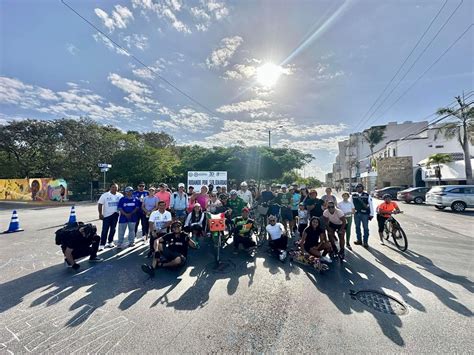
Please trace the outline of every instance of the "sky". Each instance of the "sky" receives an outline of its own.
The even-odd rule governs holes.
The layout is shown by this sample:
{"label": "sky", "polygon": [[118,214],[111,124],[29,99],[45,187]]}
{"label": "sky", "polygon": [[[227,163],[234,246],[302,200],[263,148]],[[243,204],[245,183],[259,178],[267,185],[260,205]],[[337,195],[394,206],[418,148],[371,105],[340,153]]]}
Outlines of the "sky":
{"label": "sky", "polygon": [[[104,34],[98,32],[59,0],[1,0],[0,8],[0,124],[28,118],[45,120],[85,117],[125,130],[148,131],[165,131],[173,136],[179,144],[198,144],[204,146],[227,146],[242,142],[247,145],[268,145],[268,133],[270,129],[272,147],[292,147],[312,154],[316,158],[301,172],[306,176],[321,178],[330,171],[337,152],[337,143],[352,133],[374,125],[395,121],[420,121],[452,102],[455,96],[473,90],[474,56],[473,0],[446,0],[295,0],[235,1],[213,0],[131,0],[96,1],[63,0]],[[431,26],[380,100],[375,102],[432,21]],[[445,55],[437,59],[464,33]],[[116,47],[110,39],[123,48]]]}

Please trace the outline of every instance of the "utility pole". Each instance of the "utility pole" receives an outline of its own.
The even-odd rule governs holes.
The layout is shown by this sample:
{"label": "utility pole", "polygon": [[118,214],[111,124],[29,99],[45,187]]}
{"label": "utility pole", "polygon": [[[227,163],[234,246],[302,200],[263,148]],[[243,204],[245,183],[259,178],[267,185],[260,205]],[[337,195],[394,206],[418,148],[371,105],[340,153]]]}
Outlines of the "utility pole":
{"label": "utility pole", "polygon": [[271,130],[268,130],[268,143],[270,149],[271,147]]}

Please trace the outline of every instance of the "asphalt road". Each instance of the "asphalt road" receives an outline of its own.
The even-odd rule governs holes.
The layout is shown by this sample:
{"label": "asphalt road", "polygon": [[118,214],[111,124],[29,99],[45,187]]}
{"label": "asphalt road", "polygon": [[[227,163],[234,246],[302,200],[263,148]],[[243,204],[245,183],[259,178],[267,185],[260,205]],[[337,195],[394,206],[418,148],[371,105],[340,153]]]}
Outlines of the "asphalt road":
{"label": "asphalt road", "polygon": [[[409,237],[409,250],[405,253],[398,252],[393,245],[382,246],[378,244],[375,221],[371,222],[370,249],[354,246],[354,252],[348,252],[345,263],[333,263],[325,274],[318,274],[308,267],[281,263],[268,255],[264,247],[260,248],[255,258],[223,250],[227,268],[219,270],[214,269],[212,248],[204,246],[198,251],[191,250],[187,267],[177,271],[162,271],[152,280],[139,269],[145,260],[146,246],[142,245],[120,252],[109,250],[100,255],[106,259],[103,263],[91,265],[84,260],[78,273],[64,267],[61,253],[54,243],[54,230],[68,219],[70,206],[21,208],[18,215],[24,232],[0,235],[0,353],[96,353],[279,352],[370,353],[465,353],[474,350],[472,333],[473,325],[473,213],[457,215],[447,211],[437,211],[433,207],[400,204],[405,214],[397,217]],[[384,293],[400,301],[403,306],[390,302],[395,315],[373,309],[375,294],[363,293],[368,290]],[[95,205],[82,204],[75,208],[79,220],[96,223],[100,228]],[[12,211],[4,208],[0,212],[0,227],[6,230]]]}

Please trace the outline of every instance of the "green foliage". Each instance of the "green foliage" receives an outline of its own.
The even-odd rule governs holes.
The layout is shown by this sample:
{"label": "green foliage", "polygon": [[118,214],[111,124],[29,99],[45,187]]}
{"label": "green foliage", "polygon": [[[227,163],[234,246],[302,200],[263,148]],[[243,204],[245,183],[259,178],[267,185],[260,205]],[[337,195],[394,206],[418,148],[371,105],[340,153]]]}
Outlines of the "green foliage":
{"label": "green foliage", "polygon": [[[74,192],[89,195],[90,181],[97,180],[102,181],[102,176],[97,163],[109,163],[113,166],[107,174],[107,182],[115,181],[123,185],[136,186],[141,180],[149,184],[163,182],[171,183],[176,186],[177,182],[185,182],[189,170],[226,170],[232,183],[252,179],[259,181],[280,180],[285,173],[301,168],[314,158],[295,149],[281,148],[253,147],[241,146],[206,148],[195,146],[176,146],[174,138],[163,132],[149,132],[143,133],[135,131],[123,132],[112,126],[104,126],[84,117],[78,120],[64,119],[53,121],[41,121],[37,120],[15,121],[0,127],[0,177],[7,178],[42,176],[49,177],[61,177],[66,179]],[[310,186],[318,186],[319,180],[302,180],[301,176],[297,176],[295,181]]]}
{"label": "green foliage", "polygon": [[439,164],[443,164],[451,162],[452,160],[451,156],[449,154],[437,153],[438,154],[434,154],[430,155],[427,164],[429,166],[435,164],[439,166]]}
{"label": "green foliage", "polygon": [[289,185],[295,183],[299,185],[299,186],[304,185],[308,188],[318,188],[322,186],[323,186],[322,182],[319,180],[313,177],[307,177],[305,178],[303,177],[295,171],[294,170],[292,171],[288,171],[284,173],[281,179],[281,182],[286,184]]}
{"label": "green foliage", "polygon": [[364,139],[369,143],[369,147],[373,155],[373,148],[385,138],[384,133],[385,135],[385,132],[386,126],[374,126],[364,131],[363,134]]}

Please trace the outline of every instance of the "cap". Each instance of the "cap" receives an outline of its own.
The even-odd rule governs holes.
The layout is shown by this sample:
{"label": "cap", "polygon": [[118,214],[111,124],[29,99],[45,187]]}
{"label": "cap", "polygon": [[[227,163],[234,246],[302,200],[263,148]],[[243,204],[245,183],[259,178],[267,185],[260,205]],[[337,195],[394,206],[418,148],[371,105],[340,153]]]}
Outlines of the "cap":
{"label": "cap", "polygon": [[391,200],[391,195],[389,194],[384,194],[383,197],[383,199],[390,198]]}
{"label": "cap", "polygon": [[140,186],[141,185],[145,186],[145,182],[140,182],[138,185]]}
{"label": "cap", "polygon": [[129,186],[127,186],[124,191],[127,192],[134,191],[133,187]]}
{"label": "cap", "polygon": [[283,188],[287,188],[287,185],[283,184],[281,186],[282,190]]}
{"label": "cap", "polygon": [[356,186],[356,188],[360,188],[358,187],[364,188],[364,185],[362,183],[358,183]]}
{"label": "cap", "polygon": [[178,186],[178,188],[183,187],[184,189],[185,185],[184,183],[179,183]]}
{"label": "cap", "polygon": [[247,184],[244,180],[244,182],[242,182],[240,186],[247,186]]}
{"label": "cap", "polygon": [[164,183],[160,183],[159,185],[160,189],[162,187],[166,187],[166,184]]}
{"label": "cap", "polygon": [[196,202],[193,207],[197,207],[195,206],[201,207],[201,204],[197,202]]}
{"label": "cap", "polygon": [[244,207],[243,209],[242,207],[242,212],[250,212],[249,208],[248,207]]}
{"label": "cap", "polygon": [[237,195],[237,191],[235,190],[231,190],[230,193],[230,195]]}

